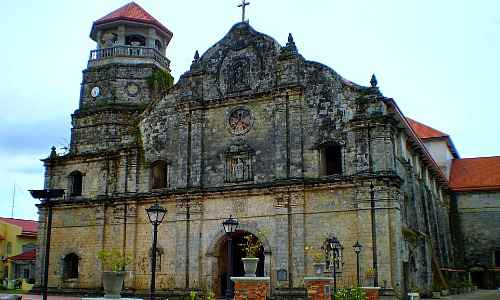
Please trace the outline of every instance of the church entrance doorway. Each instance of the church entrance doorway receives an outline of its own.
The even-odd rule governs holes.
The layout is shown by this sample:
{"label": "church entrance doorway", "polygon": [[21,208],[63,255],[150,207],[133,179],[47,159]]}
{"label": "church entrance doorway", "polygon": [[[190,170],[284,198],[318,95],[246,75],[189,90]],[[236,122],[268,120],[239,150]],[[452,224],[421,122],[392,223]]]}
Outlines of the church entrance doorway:
{"label": "church entrance doorway", "polygon": [[[232,238],[233,262],[233,277],[244,276],[244,271],[242,259],[245,257],[244,246],[245,241],[244,236],[249,235],[255,236],[249,232],[239,230],[234,233]],[[218,296],[224,296],[227,286],[228,253],[228,241],[226,235],[219,246],[218,265]],[[261,248],[258,255],[259,260],[256,275],[259,276],[264,276],[264,261],[265,259],[263,246]]]}

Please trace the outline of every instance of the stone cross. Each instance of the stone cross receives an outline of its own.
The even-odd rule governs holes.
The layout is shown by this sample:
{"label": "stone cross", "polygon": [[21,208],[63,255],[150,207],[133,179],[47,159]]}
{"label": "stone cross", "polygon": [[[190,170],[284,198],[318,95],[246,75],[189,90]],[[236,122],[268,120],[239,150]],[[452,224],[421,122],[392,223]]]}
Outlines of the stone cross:
{"label": "stone cross", "polygon": [[246,0],[241,0],[241,4],[240,4],[237,6],[242,8],[242,22],[245,22],[245,7],[251,3],[244,1]]}

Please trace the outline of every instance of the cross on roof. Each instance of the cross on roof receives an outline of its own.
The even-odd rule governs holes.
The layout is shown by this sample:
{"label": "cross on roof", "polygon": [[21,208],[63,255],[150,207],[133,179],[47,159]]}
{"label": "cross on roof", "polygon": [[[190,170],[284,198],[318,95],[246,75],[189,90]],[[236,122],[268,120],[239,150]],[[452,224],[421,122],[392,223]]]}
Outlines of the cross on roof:
{"label": "cross on roof", "polygon": [[244,1],[246,0],[241,0],[241,4],[240,4],[237,6],[242,8],[242,22],[245,22],[245,7],[251,3],[249,2]]}

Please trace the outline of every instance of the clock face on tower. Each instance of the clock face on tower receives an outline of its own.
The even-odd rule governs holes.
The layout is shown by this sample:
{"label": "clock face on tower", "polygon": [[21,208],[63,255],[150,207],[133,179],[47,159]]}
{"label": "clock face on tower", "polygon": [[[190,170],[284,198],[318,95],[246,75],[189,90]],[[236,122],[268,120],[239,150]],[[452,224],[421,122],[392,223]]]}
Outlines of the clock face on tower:
{"label": "clock face on tower", "polygon": [[245,108],[237,108],[232,111],[229,117],[228,124],[231,131],[234,135],[240,135],[244,134],[249,131],[252,125],[252,116],[249,110]]}
{"label": "clock face on tower", "polygon": [[96,86],[92,88],[91,92],[91,96],[94,98],[98,97],[99,95],[100,97],[100,88],[97,86]]}

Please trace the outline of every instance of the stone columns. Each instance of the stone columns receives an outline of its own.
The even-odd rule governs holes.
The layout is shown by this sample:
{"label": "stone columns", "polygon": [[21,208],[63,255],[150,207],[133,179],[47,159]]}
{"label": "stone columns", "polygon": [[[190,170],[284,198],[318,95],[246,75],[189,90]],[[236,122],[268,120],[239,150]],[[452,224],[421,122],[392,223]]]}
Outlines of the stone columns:
{"label": "stone columns", "polygon": [[304,283],[307,290],[308,299],[313,300],[330,300],[332,291],[333,278],[327,277],[304,277]]}
{"label": "stone columns", "polygon": [[266,300],[269,288],[270,282],[270,277],[231,277],[231,280],[235,283],[234,290],[234,300]]}

